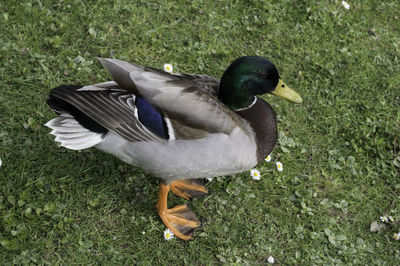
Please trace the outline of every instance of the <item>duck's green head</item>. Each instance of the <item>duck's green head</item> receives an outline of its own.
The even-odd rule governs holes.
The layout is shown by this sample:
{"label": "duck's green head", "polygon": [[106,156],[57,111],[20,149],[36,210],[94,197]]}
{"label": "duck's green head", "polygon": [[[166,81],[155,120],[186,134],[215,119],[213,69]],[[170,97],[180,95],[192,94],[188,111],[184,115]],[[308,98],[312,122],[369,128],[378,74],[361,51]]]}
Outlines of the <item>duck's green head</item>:
{"label": "duck's green head", "polygon": [[282,97],[296,103],[301,103],[302,99],[298,93],[288,87],[280,78],[277,70],[274,64],[265,58],[257,56],[245,56],[237,59],[231,63],[224,73],[221,79],[218,97],[222,102],[232,110],[236,110],[250,106],[254,100],[254,96],[266,93],[271,93]]}

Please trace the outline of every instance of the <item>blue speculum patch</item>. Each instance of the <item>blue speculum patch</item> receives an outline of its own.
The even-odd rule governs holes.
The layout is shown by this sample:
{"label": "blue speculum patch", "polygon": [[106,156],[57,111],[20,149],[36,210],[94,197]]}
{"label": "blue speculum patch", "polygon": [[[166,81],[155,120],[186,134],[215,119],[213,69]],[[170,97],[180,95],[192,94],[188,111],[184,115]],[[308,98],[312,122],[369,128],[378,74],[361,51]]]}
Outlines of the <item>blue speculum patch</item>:
{"label": "blue speculum patch", "polygon": [[138,110],[138,116],[139,120],[144,126],[157,135],[162,138],[167,139],[169,138],[168,133],[168,131],[164,121],[160,113],[145,99],[140,97],[136,97],[135,103]]}

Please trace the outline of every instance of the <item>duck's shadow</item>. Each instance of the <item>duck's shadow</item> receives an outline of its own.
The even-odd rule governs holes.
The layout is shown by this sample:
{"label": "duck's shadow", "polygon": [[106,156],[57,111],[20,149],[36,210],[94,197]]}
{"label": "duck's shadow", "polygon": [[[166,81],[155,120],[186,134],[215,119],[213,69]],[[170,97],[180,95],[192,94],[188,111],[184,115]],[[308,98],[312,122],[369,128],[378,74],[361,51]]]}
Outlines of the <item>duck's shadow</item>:
{"label": "duck's shadow", "polygon": [[[76,151],[67,151],[66,157],[73,156],[73,159],[69,161],[68,167],[72,177],[68,182],[79,183],[82,190],[90,191],[91,194],[96,194],[104,199],[108,198],[112,198],[114,203],[120,202],[121,206],[127,206],[126,203],[129,202],[129,209],[134,212],[139,211],[144,215],[155,215],[155,205],[157,201],[158,183],[158,179],[146,174],[140,169],[129,165],[110,155],[106,154],[94,149],[89,149],[77,153]],[[62,180],[64,176],[60,175],[57,179]]]}

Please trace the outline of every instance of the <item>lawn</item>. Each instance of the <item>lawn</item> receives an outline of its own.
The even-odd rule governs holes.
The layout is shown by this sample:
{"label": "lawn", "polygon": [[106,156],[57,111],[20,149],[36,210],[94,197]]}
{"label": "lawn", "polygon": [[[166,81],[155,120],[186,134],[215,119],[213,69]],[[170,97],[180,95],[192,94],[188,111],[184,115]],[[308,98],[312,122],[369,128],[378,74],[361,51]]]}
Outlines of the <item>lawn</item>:
{"label": "lawn", "polygon": [[[241,1],[181,0],[177,1],[121,0],[112,1],[48,0],[15,1],[3,0],[0,4],[0,156],[0,260],[4,264],[142,264],[146,265],[219,264],[267,264],[267,257],[273,256],[277,265],[329,265],[400,265],[400,242],[392,238],[400,229],[397,221],[373,233],[369,225],[384,215],[400,218],[400,1],[348,1],[351,9],[346,9],[340,1]],[[275,63],[283,80],[303,96],[304,104],[296,105],[273,96],[263,96],[278,113],[279,142],[271,155],[272,159],[257,166],[262,180],[251,180],[250,171],[238,175],[215,178],[207,185],[212,194],[188,203],[203,221],[193,241],[163,240],[165,227],[155,212],[158,187],[158,180],[108,155],[93,149],[77,152],[58,147],[44,124],[56,116],[45,103],[50,89],[61,84],[88,84],[110,79],[96,57],[112,57],[161,69],[165,63],[173,64],[174,72],[201,73],[219,77],[232,60],[244,55],[258,55],[267,57]],[[185,201],[170,195],[171,206]],[[283,172],[276,170],[276,161],[283,163]]]}

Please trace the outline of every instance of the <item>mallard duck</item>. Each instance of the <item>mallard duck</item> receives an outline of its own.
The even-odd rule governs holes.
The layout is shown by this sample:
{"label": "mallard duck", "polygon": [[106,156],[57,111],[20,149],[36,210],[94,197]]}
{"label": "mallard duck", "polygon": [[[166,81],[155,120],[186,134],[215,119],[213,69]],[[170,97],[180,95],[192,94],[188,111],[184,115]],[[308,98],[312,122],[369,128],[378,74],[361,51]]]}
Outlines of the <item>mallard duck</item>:
{"label": "mallard duck", "polygon": [[209,76],[193,74],[173,74],[153,68],[132,64],[116,59],[99,59],[104,68],[109,72],[113,80],[88,86],[76,85],[62,85],[51,90],[48,105],[59,115],[45,124],[51,129],[56,141],[66,148],[74,150],[79,150],[93,147],[115,156],[129,164],[141,168],[149,174],[160,179],[158,202],[156,206],[159,216],[166,226],[179,238],[186,240],[192,239],[194,230],[200,223],[198,218],[187,205],[181,205],[168,209],[167,198],[170,190],[175,194],[186,199],[196,198],[209,193],[202,181],[206,178],[240,173],[252,168],[262,161],[271,152],[277,141],[276,115],[272,107],[256,95],[271,93],[280,96],[296,103],[302,103],[300,95],[290,88],[281,80],[275,65],[266,58],[255,56],[243,56],[231,63],[222,76],[221,81]]}

